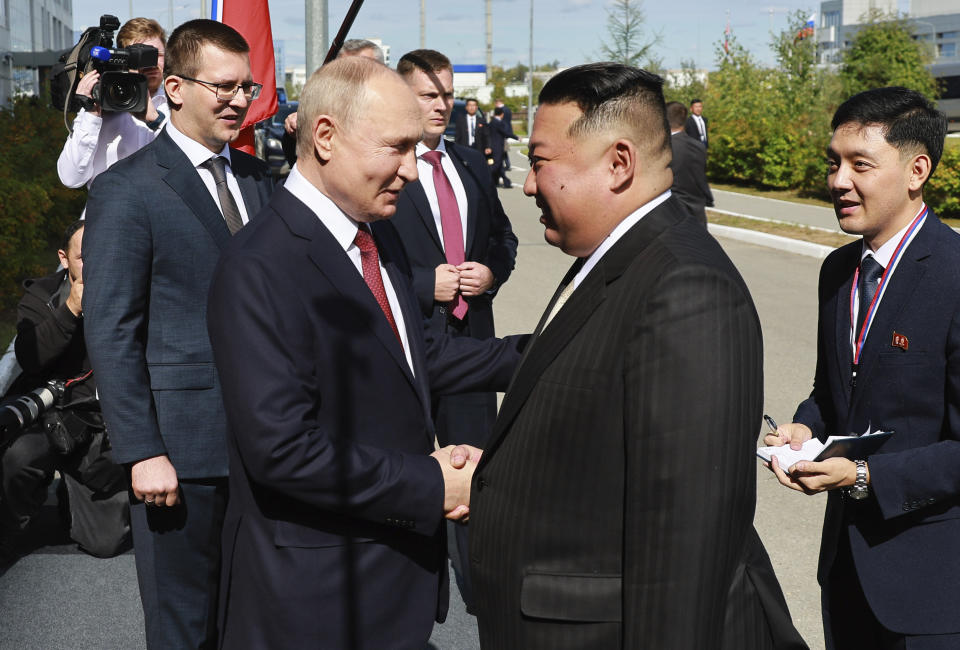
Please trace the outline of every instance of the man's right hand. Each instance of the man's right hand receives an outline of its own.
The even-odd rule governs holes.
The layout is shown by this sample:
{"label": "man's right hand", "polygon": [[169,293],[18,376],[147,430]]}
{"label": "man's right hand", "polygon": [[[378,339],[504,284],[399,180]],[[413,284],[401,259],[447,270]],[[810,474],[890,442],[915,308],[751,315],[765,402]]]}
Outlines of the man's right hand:
{"label": "man's right hand", "polygon": [[469,506],[472,477],[481,453],[478,449],[462,445],[457,447],[449,446],[437,450],[432,455],[440,465],[443,474],[444,486],[444,511],[446,518],[458,521],[465,521],[469,514]]}
{"label": "man's right hand", "polygon": [[[74,94],[93,98],[92,97],[92,89],[98,82],[100,78],[100,74],[95,69],[82,77]],[[101,109],[99,104],[94,103],[94,110],[89,111],[99,117],[101,116]]]}
{"label": "man's right hand", "polygon": [[448,264],[441,264],[435,268],[436,275],[434,301],[442,303],[447,303],[452,301],[456,296],[459,289],[460,278],[460,274],[455,266]]}
{"label": "man's right hand", "polygon": [[134,463],[131,468],[131,487],[136,498],[148,505],[157,506],[176,506],[179,502],[179,486],[176,471],[167,455],[161,455]]}
{"label": "man's right hand", "polygon": [[787,424],[779,425],[776,434],[771,433],[764,436],[764,446],[782,446],[786,444],[790,445],[791,449],[798,450],[802,447],[803,443],[813,437],[811,429],[805,425],[800,423],[791,423]]}
{"label": "man's right hand", "polygon": [[297,112],[292,112],[285,118],[284,123],[284,128],[287,133],[292,135],[296,133],[297,127]]}

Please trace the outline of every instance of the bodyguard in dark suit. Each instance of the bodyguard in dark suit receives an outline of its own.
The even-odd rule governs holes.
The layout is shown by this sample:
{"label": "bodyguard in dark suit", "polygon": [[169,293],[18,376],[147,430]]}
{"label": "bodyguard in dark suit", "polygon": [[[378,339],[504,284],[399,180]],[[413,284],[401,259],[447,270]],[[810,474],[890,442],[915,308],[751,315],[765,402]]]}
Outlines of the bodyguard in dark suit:
{"label": "bodyguard in dark suit", "polygon": [[818,354],[813,393],[798,407],[793,423],[781,426],[778,436],[767,436],[766,444],[801,443],[809,438],[889,429],[895,432],[878,452],[866,458],[837,458],[773,468],[782,484],[809,493],[829,492],[822,537],[819,570],[827,648],[839,650],[862,648],[935,650],[960,647],[960,619],[955,608],[960,596],[960,565],[955,561],[960,540],[960,295],[960,236],[938,220],[923,203],[922,188],[935,169],[942,153],[947,121],[924,96],[904,88],[882,88],[858,94],[841,105],[833,119],[834,134],[828,149],[828,183],[841,229],[863,238],[833,252],[822,265],[819,288]]}
{"label": "bodyguard in dark suit", "polygon": [[[503,120],[509,132],[509,137],[517,139],[514,133],[512,125],[512,110],[499,98],[494,101],[495,110],[500,107],[503,111]],[[509,158],[509,148],[506,148],[504,152],[504,170],[508,172],[511,168],[511,164]]]}
{"label": "bodyguard in dark suit", "polygon": [[456,126],[455,143],[472,148],[487,156],[490,152],[487,131],[487,123],[485,117],[479,110],[478,101],[473,98],[467,98],[465,102],[465,113],[459,114],[455,126]]}
{"label": "bodyguard in dark suit", "polygon": [[689,210],[704,226],[707,221],[705,211],[706,206],[713,207],[714,201],[706,176],[706,151],[700,142],[687,135],[683,130],[687,112],[685,106],[678,102],[669,102],[666,106],[667,116],[671,131],[671,148],[672,152],[671,169],[673,173],[673,182],[671,190],[675,198]]}
{"label": "bodyguard in dark suit", "polygon": [[483,648],[593,649],[597,648],[744,649],[805,647],[793,627],[770,562],[753,526],[756,476],[752,456],[762,403],[762,342],[759,322],[747,286],[715,240],[671,198],[670,150],[660,77],[628,66],[606,63],[573,67],[553,77],[542,90],[530,144],[532,167],[523,189],[541,207],[546,241],[577,258],[540,322],[502,404],[495,429],[474,476],[471,506],[471,565]]}
{"label": "bodyguard in dark suit", "polygon": [[488,125],[488,138],[491,150],[490,157],[492,161],[490,167],[493,184],[497,185],[502,178],[503,188],[511,188],[512,184],[506,173],[506,155],[508,147],[507,140],[516,138],[507,122],[505,121],[503,108],[494,108],[494,114]]}
{"label": "bodyguard in dark suit", "polygon": [[694,99],[691,103],[690,109],[691,115],[687,118],[685,126],[685,132],[692,138],[698,141],[703,145],[704,149],[708,149],[708,121],[706,117],[702,115],[703,105],[700,99]]}
{"label": "bodyguard in dark suit", "polygon": [[[513,269],[518,243],[494,188],[483,156],[469,148],[442,140],[453,106],[453,70],[448,57],[434,50],[415,50],[402,56],[396,67],[418,99],[423,123],[423,136],[416,149],[419,179],[406,186],[399,199],[393,223],[401,237],[411,265],[418,304],[434,331],[457,337],[487,339],[494,336],[492,300]],[[434,420],[440,445],[465,443],[481,448],[486,445],[496,416],[496,394],[489,392],[437,397],[433,403]],[[469,577],[465,569],[468,527],[455,526],[458,552],[453,559],[459,588],[468,608],[472,610]]]}
{"label": "bodyguard in dark suit", "polygon": [[300,96],[297,165],[256,221],[231,243],[220,261],[211,286],[208,319],[229,425],[231,498],[225,523],[221,626],[224,649],[327,648],[338,650],[425,647],[435,620],[443,621],[447,606],[444,513],[455,519],[465,512],[475,460],[451,466],[452,448],[434,451],[435,434],[430,419],[430,392],[504,389],[520,357],[512,342],[436,336],[424,325],[400,239],[389,221],[403,186],[418,177],[414,150],[423,129],[415,97],[396,73],[368,58],[350,57],[327,64],[311,77]]}
{"label": "bodyguard in dark suit", "polygon": [[168,41],[165,62],[165,89],[172,111],[170,123],[154,142],[115,165],[95,180],[89,196],[84,244],[84,307],[86,343],[98,384],[103,413],[117,461],[129,465],[131,485],[131,518],[148,647],[158,649],[216,647],[215,617],[219,566],[219,538],[227,494],[226,422],[204,315],[208,288],[219,253],[238,229],[266,203],[272,188],[265,163],[227,147],[237,136],[250,102],[260,90],[251,77],[247,43],[234,29],[215,21],[194,20],[177,27]]}

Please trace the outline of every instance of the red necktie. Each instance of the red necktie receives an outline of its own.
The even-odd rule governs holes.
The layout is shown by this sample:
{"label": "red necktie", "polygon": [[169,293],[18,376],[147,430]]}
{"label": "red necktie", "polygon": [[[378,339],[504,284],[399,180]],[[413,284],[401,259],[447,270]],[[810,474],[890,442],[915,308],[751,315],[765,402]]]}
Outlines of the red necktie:
{"label": "red necktie", "polygon": [[390,307],[380,271],[378,252],[375,241],[366,226],[361,226],[358,230],[354,243],[360,249],[362,270],[364,280],[375,298],[402,347],[402,340]]}
{"label": "red necktie", "polygon": [[[441,219],[441,227],[445,254],[447,262],[454,266],[458,266],[465,261],[463,230],[459,208],[453,189],[441,165],[442,153],[438,151],[431,151],[423,154],[422,158],[432,166],[434,187],[437,197]],[[453,316],[462,320],[467,313],[468,304],[459,292],[451,304]]]}

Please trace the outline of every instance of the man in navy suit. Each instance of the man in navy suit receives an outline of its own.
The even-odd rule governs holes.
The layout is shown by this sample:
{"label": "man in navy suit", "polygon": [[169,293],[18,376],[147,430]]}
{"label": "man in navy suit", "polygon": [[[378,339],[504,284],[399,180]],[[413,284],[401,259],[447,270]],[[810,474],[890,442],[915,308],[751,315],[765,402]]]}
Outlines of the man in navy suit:
{"label": "man in navy suit", "polygon": [[155,141],[98,176],[90,190],[84,241],[84,297],[85,337],[116,459],[130,468],[131,520],[148,648],[215,648],[216,642],[215,614],[219,573],[219,538],[227,494],[226,423],[206,327],[205,308],[209,283],[220,252],[236,231],[265,204],[273,188],[265,163],[227,147],[237,137],[250,103],[261,89],[252,80],[247,44],[238,32],[216,21],[193,20],[178,27],[168,41],[165,62],[165,88],[171,110],[170,122]]}
{"label": "man in navy suit", "polygon": [[703,105],[701,99],[695,99],[691,101],[690,110],[690,116],[686,119],[685,130],[686,134],[693,138],[702,144],[705,150],[708,148],[708,122],[706,117],[702,115]]}
{"label": "man in navy suit", "polygon": [[948,122],[923,95],[896,86],[863,92],[842,103],[833,119],[833,137],[827,150],[828,183],[841,229],[863,238],[834,251],[822,264],[819,288],[818,358],[813,392],[798,408],[793,421],[767,437],[766,444],[799,446],[812,437],[893,429],[894,435],[870,458],[834,458],[821,462],[802,461],[786,469],[774,461],[771,468],[785,486],[808,493],[829,492],[817,575],[821,585],[825,635],[828,649],[943,649],[960,647],[960,619],[955,608],[960,596],[960,469],[960,237],[932,214],[923,202],[923,186],[936,169],[943,147]]}
{"label": "man in navy suit", "polygon": [[231,498],[224,527],[221,632],[225,648],[424,648],[436,620],[444,620],[447,605],[444,515],[457,519],[467,508],[474,461],[452,463],[452,448],[436,449],[429,393],[505,389],[519,358],[518,342],[439,336],[424,324],[401,241],[390,222],[403,186],[417,179],[416,147],[423,129],[417,100],[399,75],[373,60],[352,56],[325,65],[311,77],[300,96],[297,165],[254,223],[230,243],[212,280],[208,312],[209,327],[229,424]]}
{"label": "man in navy suit", "polygon": [[[399,59],[397,70],[413,90],[421,110],[423,135],[416,149],[419,179],[407,185],[401,193],[393,223],[397,229],[412,267],[413,283],[422,314],[436,331],[459,337],[487,339],[495,335],[492,303],[500,287],[507,281],[514,267],[518,242],[495,190],[483,155],[469,147],[445,141],[442,137],[453,109],[453,68],[448,58],[438,51],[423,49],[409,52]],[[496,395],[492,392],[442,396],[433,401],[434,422],[440,444],[465,444],[484,448],[496,417]],[[468,609],[472,609],[468,571],[461,564],[466,557],[468,527],[456,526],[457,552],[453,562],[460,590]],[[429,160],[439,163],[438,170]]]}

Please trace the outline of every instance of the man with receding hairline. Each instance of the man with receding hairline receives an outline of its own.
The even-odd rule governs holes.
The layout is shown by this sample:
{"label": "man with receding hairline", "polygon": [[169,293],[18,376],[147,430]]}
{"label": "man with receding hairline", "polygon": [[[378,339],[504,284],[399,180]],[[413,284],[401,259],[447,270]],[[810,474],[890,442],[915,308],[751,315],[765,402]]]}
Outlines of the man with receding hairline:
{"label": "man with receding hairline", "polygon": [[[418,177],[414,151],[422,131],[420,111],[412,93],[397,73],[374,61],[353,56],[326,64],[309,79],[301,95],[297,165],[253,225],[233,241],[221,260],[212,283],[207,317],[230,427],[231,498],[224,527],[223,600],[220,622],[224,648],[424,648],[436,620],[444,620],[447,604],[444,517],[458,521],[468,513],[470,480],[479,450],[465,447],[434,449],[435,435],[431,419],[431,393],[504,389],[519,359],[518,341],[451,339],[425,329],[400,239],[390,222],[403,188]],[[244,292],[231,291],[233,282],[244,286]]]}
{"label": "man with receding hairline", "polygon": [[541,209],[546,241],[576,259],[537,328],[503,402],[492,436],[472,477],[470,563],[482,648],[642,648],[679,650],[805,648],[793,627],[770,561],[752,524],[757,476],[753,454],[762,404],[762,346],[760,325],[747,287],[717,242],[671,197],[670,147],[660,77],[619,63],[577,65],[556,75],[543,87],[529,145],[531,169],[523,187]]}
{"label": "man with receding hairline", "polygon": [[114,165],[94,181],[89,194],[84,242],[84,309],[86,341],[116,459],[130,468],[131,524],[149,649],[216,648],[216,613],[220,558],[219,539],[227,497],[226,423],[205,320],[207,290],[220,250],[266,202],[273,188],[266,164],[228,146],[238,137],[245,114],[261,90],[251,76],[248,44],[235,29],[214,20],[191,20],[177,27],[167,43],[164,83],[171,113],[168,124],[152,143]]}

